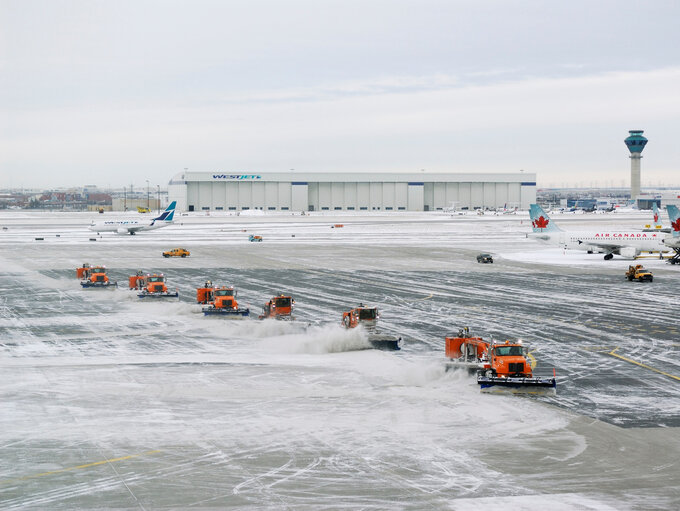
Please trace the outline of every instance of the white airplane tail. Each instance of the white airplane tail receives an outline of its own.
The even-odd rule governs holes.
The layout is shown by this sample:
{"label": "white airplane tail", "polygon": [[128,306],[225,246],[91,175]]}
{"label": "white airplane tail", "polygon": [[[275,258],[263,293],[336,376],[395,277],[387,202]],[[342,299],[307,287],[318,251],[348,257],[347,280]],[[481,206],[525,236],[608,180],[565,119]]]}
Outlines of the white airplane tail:
{"label": "white airplane tail", "polygon": [[532,224],[533,232],[539,233],[544,232],[555,232],[562,230],[554,224],[549,217],[539,205],[535,204],[530,204],[530,217]]}
{"label": "white airplane tail", "polygon": [[673,205],[667,205],[667,210],[669,215],[669,219],[671,224],[671,232],[673,237],[676,238],[680,237],[680,211],[677,206]]}

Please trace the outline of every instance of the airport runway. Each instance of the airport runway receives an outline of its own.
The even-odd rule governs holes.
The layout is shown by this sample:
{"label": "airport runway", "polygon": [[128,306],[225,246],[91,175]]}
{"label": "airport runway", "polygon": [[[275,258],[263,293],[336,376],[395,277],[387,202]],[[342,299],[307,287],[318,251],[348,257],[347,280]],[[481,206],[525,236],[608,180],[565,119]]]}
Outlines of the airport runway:
{"label": "airport runway", "polygon": [[[135,236],[97,235],[81,229],[93,216],[72,214],[45,221],[46,215],[0,215],[0,224],[10,227],[0,235],[0,362],[2,374],[0,409],[0,507],[45,509],[102,508],[145,509],[230,508],[249,509],[477,509],[484,505],[507,505],[522,509],[672,509],[680,506],[680,375],[678,323],[674,316],[680,270],[656,260],[644,261],[656,273],[653,284],[629,283],[622,276],[628,261],[603,262],[598,255],[568,254],[556,265],[557,254],[525,238],[526,218],[456,217],[423,213],[402,215],[222,218],[182,217],[181,225]],[[539,374],[558,374],[556,397],[481,395],[472,375],[443,369],[443,338],[464,325],[484,337],[521,338],[530,344]],[[232,321],[203,317],[192,297],[205,279],[234,285],[254,314],[273,293],[288,292],[296,299],[296,322]],[[121,285],[135,270],[163,271],[181,299],[162,303],[142,303],[127,289],[83,291],[74,277],[75,268],[85,261],[106,264]],[[360,301],[380,307],[383,330],[405,337],[401,352],[370,351],[361,332],[346,332],[339,327],[341,312]],[[188,259],[166,260],[159,252],[182,245],[193,253]],[[621,218],[565,218],[563,223],[613,223]],[[482,250],[496,254],[494,265],[477,265],[474,256]],[[250,232],[264,235],[264,243],[247,243]],[[622,221],[635,225],[641,218],[634,215]]]}

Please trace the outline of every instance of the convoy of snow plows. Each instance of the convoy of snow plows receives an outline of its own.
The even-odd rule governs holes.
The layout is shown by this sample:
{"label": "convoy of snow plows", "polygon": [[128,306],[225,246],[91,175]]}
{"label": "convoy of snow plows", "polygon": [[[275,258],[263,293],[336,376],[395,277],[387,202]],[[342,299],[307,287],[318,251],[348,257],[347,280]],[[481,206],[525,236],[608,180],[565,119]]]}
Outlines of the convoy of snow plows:
{"label": "convoy of snow plows", "polygon": [[[554,372],[552,377],[538,377],[533,374],[535,362],[525,343],[508,341],[499,342],[471,336],[468,327],[460,329],[457,335],[445,338],[446,369],[463,369],[477,373],[477,381],[482,391],[540,394],[556,393],[556,378]],[[202,286],[196,289],[196,302],[202,306],[201,311],[204,315],[238,319],[250,318],[250,309],[239,305],[236,291],[232,286],[216,285],[207,279]],[[378,331],[379,312],[377,307],[360,304],[342,313],[341,326],[347,329],[361,327],[367,334],[367,340],[371,347],[380,350],[401,350],[402,337]],[[165,275],[161,273],[148,273],[141,270],[128,277],[128,289],[136,292],[139,299],[158,299],[179,298],[179,290],[170,291],[167,286]],[[280,294],[274,296],[263,305],[257,319],[294,320],[293,310],[296,302],[291,295]],[[110,280],[105,266],[85,264],[76,269],[76,276],[80,279],[82,288],[118,288],[117,282]]]}

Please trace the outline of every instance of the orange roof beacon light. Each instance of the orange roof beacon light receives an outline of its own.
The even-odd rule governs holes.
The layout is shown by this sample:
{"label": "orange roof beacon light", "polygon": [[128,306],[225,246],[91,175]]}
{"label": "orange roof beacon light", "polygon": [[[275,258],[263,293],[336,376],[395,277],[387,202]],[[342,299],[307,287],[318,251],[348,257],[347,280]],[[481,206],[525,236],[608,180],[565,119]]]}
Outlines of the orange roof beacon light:
{"label": "orange roof beacon light", "polygon": [[343,312],[342,324],[346,329],[355,328],[361,325],[368,333],[368,341],[373,348],[384,350],[400,350],[401,337],[389,334],[377,333],[377,323],[380,316],[377,307],[369,307],[362,304],[358,306],[348,311]]}
{"label": "orange roof beacon light", "polygon": [[207,280],[202,288],[197,288],[197,302],[206,305],[201,309],[205,316],[216,315],[233,318],[240,318],[249,316],[250,312],[248,308],[240,308],[236,299],[237,293],[232,286],[212,286],[212,282]]}
{"label": "orange roof beacon light", "polygon": [[102,288],[117,287],[117,281],[111,281],[108,276],[106,267],[100,265],[98,266],[77,268],[77,274],[80,273],[78,270],[82,270],[83,278],[80,285],[84,288]]}
{"label": "orange roof beacon light", "polygon": [[268,318],[283,320],[293,320],[292,311],[294,307],[295,303],[294,299],[292,297],[281,294],[270,299],[262,308],[262,313],[257,317],[260,319],[270,319]]}

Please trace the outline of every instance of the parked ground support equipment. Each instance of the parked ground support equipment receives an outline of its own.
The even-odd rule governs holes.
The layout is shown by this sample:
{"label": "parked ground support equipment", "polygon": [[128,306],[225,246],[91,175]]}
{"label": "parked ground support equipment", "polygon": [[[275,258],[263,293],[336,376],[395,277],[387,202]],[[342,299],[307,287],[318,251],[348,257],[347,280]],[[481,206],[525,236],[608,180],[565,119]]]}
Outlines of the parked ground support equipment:
{"label": "parked ground support equipment", "polygon": [[644,268],[640,263],[636,265],[630,265],[628,269],[625,274],[626,278],[630,281],[637,280],[638,282],[642,282],[646,281],[653,282],[653,277],[652,272]]}

